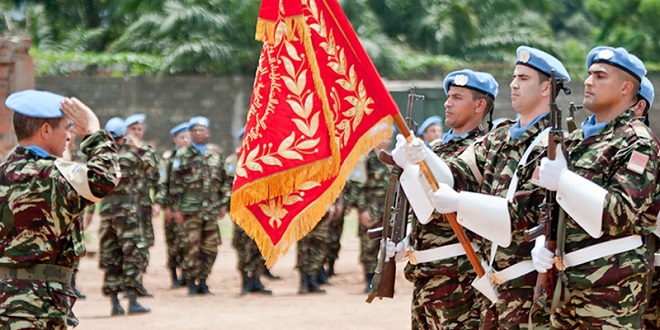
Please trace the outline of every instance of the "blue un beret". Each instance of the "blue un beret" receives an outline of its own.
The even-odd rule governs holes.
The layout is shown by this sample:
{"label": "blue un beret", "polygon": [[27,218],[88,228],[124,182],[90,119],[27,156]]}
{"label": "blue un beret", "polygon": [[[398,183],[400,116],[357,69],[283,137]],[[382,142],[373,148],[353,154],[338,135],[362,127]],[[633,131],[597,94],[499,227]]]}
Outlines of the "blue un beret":
{"label": "blue un beret", "polygon": [[138,123],[142,124],[145,120],[146,119],[146,115],[144,114],[136,114],[129,116],[125,121],[125,123],[126,127],[130,127],[130,126]]}
{"label": "blue un beret", "polygon": [[484,72],[477,72],[467,69],[452,72],[445,77],[443,85],[447,95],[451,86],[456,86],[469,88],[486,94],[495,99],[498,93],[498,84],[492,75]]}
{"label": "blue un beret", "polygon": [[647,77],[643,77],[641,83],[640,89],[638,93],[642,98],[646,100],[648,104],[648,108],[651,108],[652,104],[654,100],[654,87],[650,80]]}
{"label": "blue un beret", "polygon": [[105,125],[104,130],[111,134],[114,138],[118,138],[124,136],[126,131],[126,126],[124,120],[118,117],[113,117],[107,121]]}
{"label": "blue un beret", "polygon": [[182,132],[190,130],[189,129],[189,122],[184,122],[172,128],[169,133],[174,137],[175,136]]}
{"label": "blue un beret", "polygon": [[598,62],[606,63],[617,67],[627,72],[641,82],[642,78],[646,75],[647,71],[642,61],[636,56],[630,53],[625,49],[621,47],[615,48],[607,46],[600,46],[592,49],[587,56],[586,65],[587,63],[587,71],[593,63]]}
{"label": "blue un beret", "polygon": [[7,108],[25,116],[35,118],[60,118],[64,117],[64,113],[61,110],[61,101],[65,99],[64,96],[45,91],[31,90],[32,89],[18,92],[12,94],[6,99],[5,104]]}
{"label": "blue un beret", "polygon": [[537,70],[551,77],[551,70],[555,68],[555,73],[556,77],[565,79],[565,82],[570,82],[570,76],[562,63],[555,57],[545,52],[538,49],[526,46],[519,46],[516,51],[517,60],[517,64],[525,65]]}
{"label": "blue un beret", "polygon": [[417,131],[417,135],[419,136],[423,135],[426,130],[427,130],[429,126],[436,125],[442,125],[443,121],[443,119],[439,116],[430,116],[420,125]]}
{"label": "blue un beret", "polygon": [[189,120],[190,129],[191,128],[198,125],[204,126],[208,128],[209,126],[209,122],[208,118],[201,116],[197,116],[192,118]]}

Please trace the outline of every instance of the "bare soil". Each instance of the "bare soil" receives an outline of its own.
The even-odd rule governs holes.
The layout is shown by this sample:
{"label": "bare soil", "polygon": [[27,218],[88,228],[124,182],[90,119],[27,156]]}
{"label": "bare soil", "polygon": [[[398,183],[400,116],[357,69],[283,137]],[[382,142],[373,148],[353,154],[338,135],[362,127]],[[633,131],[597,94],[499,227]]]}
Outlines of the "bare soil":
{"label": "bare soil", "polygon": [[[144,285],[155,297],[139,299],[141,303],[152,310],[150,314],[110,317],[110,298],[102,296],[101,289],[103,274],[98,267],[98,243],[93,236],[88,242],[89,255],[81,260],[78,276],[78,287],[88,298],[76,301],[74,311],[81,323],[76,329],[86,330],[117,329],[350,329],[410,329],[409,321],[412,286],[402,275],[403,264],[398,265],[395,297],[391,299],[374,300],[371,304],[365,302],[363,271],[359,262],[359,243],[356,232],[357,223],[352,213],[346,220],[340,255],[335,267],[338,274],[331,278],[332,285],[325,286],[326,294],[298,295],[299,278],[295,265],[295,246],[271,269],[272,273],[281,276],[280,280],[262,280],[266,287],[274,292],[272,296],[252,294],[240,296],[240,276],[236,268],[236,253],[231,246],[232,221],[228,218],[220,220],[223,243],[220,247],[219,254],[208,282],[212,295],[188,297],[186,289],[170,289],[169,273],[166,268],[165,247],[161,220],[154,220],[156,244],[151,250],[151,258],[148,270],[144,277]],[[122,305],[127,309],[127,299],[122,299]],[[96,228],[88,228],[93,235]]]}

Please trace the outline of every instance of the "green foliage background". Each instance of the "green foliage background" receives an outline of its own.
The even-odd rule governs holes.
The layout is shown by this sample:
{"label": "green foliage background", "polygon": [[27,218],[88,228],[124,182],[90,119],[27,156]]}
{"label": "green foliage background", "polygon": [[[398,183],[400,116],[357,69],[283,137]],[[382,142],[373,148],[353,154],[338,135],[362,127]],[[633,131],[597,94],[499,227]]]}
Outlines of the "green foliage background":
{"label": "green foliage background", "polygon": [[[392,79],[423,79],[441,75],[448,71],[467,66],[507,76],[514,58],[516,46],[523,44],[538,47],[553,53],[563,60],[576,80],[585,76],[584,59],[590,48],[599,45],[620,46],[639,56],[651,71],[660,71],[660,39],[656,37],[660,31],[660,0],[340,0],[341,5],[382,76]],[[261,44],[253,39],[260,1],[250,0],[0,0],[0,10],[3,14],[0,30],[4,35],[25,35],[31,37],[39,75],[97,75],[120,76],[220,75],[253,74],[258,61]]]}

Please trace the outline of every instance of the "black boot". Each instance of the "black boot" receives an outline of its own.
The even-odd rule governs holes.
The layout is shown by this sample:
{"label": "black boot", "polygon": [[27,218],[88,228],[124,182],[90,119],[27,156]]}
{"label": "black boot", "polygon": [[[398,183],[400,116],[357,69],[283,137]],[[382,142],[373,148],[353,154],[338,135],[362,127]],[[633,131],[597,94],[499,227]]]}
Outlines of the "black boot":
{"label": "black boot", "polygon": [[254,273],[251,278],[250,277],[252,286],[250,292],[259,293],[268,295],[272,295],[272,291],[265,288],[263,284],[261,283],[259,274]]}
{"label": "black boot", "polygon": [[245,295],[249,293],[251,288],[251,279],[248,275],[247,272],[242,272],[242,284],[241,295]]}
{"label": "black boot", "polygon": [[301,271],[300,273],[301,279],[299,292],[297,293],[301,294],[305,294],[310,292],[309,289],[309,278],[305,273]]}
{"label": "black boot", "polygon": [[311,273],[313,274],[308,274],[308,278],[309,282],[308,284],[310,293],[325,293],[326,291],[320,287],[320,285],[318,281],[318,277],[317,273]]}
{"label": "black boot", "polygon": [[211,292],[210,292],[205,279],[200,279],[197,292],[199,294],[211,294]]}
{"label": "black boot", "polygon": [[265,272],[264,273],[265,276],[272,280],[276,280],[281,279],[281,277],[276,275],[272,274],[269,269],[266,268]]}
{"label": "black boot", "polygon": [[171,288],[173,289],[182,287],[182,285],[178,277],[177,276],[176,269],[175,267],[171,267],[170,269],[171,275],[171,282],[172,280]]}
{"label": "black boot", "polygon": [[371,288],[372,281],[374,276],[374,273],[365,273],[365,282],[366,284],[364,293],[369,293]]}
{"label": "black boot", "polygon": [[143,285],[141,281],[137,286],[137,296],[142,297],[153,297],[153,295],[147,291],[147,290]]}
{"label": "black boot", "polygon": [[72,289],[77,298],[81,299],[85,299],[86,297],[87,296],[83,294],[77,289],[76,284],[76,275],[78,271],[76,270],[74,270],[71,280],[71,283]]}
{"label": "black boot", "polygon": [[329,260],[328,263],[328,268],[326,272],[328,277],[331,277],[336,275],[334,268],[335,260]]}
{"label": "black boot", "polygon": [[317,280],[319,284],[324,285],[332,285],[332,283],[328,280],[328,276],[324,268],[322,267],[318,270],[317,275]]}
{"label": "black boot", "polygon": [[187,279],[188,293],[189,296],[193,296],[198,294],[198,288],[196,284],[195,283],[194,279]]}
{"label": "black boot", "polygon": [[111,305],[112,303],[111,316],[125,315],[125,311],[120,304],[117,294],[118,293],[114,293],[110,295],[111,299]]}
{"label": "black boot", "polygon": [[137,296],[133,294],[129,294],[128,296],[129,300],[129,309],[128,314],[136,314],[149,313],[150,309],[143,306],[138,302],[137,301]]}

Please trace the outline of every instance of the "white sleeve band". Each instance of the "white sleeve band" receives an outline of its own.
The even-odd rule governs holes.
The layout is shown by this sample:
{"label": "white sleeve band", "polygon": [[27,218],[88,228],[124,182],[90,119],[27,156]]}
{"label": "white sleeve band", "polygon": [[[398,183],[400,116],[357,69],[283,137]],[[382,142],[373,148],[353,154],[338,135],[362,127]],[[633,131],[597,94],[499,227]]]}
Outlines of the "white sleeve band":
{"label": "white sleeve band", "polygon": [[467,192],[464,191],[459,193],[457,212],[457,220],[460,225],[489,240],[495,244],[502,247],[508,247],[511,242],[511,222],[508,207],[508,203],[505,198],[483,194]]}
{"label": "white sleeve band", "polygon": [[603,211],[607,190],[585,178],[568,170],[563,172],[558,183],[556,200],[561,207],[591,236],[595,238],[601,237],[603,233],[602,228],[602,223]]}

